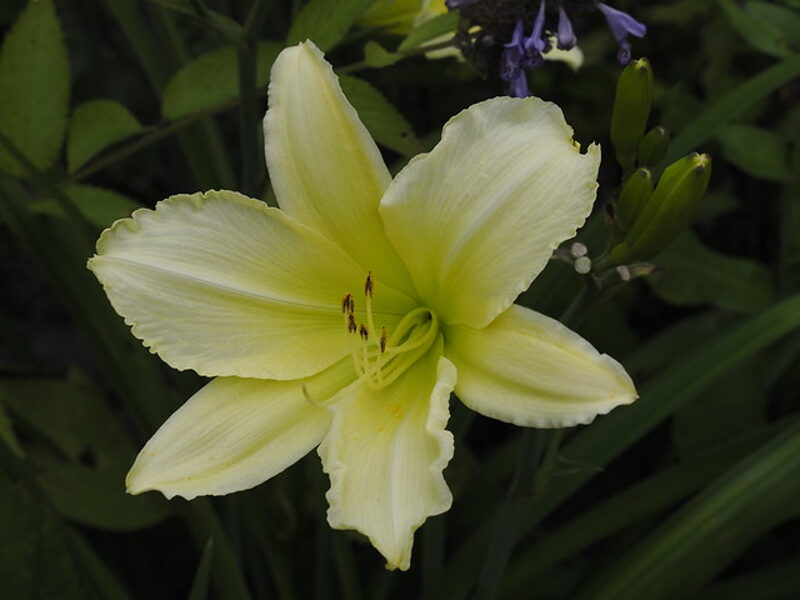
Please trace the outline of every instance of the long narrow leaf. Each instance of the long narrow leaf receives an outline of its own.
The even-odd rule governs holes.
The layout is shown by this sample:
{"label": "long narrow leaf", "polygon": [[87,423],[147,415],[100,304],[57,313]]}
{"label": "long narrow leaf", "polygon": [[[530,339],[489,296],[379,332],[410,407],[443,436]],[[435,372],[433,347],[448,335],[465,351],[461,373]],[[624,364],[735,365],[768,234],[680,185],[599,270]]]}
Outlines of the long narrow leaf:
{"label": "long narrow leaf", "polygon": [[620,600],[644,598],[655,600],[686,597],[724,568],[748,545],[769,529],[797,514],[800,507],[800,422],[796,424],[728,471],[694,500],[614,564],[601,580],[588,586],[582,598],[596,600]]}

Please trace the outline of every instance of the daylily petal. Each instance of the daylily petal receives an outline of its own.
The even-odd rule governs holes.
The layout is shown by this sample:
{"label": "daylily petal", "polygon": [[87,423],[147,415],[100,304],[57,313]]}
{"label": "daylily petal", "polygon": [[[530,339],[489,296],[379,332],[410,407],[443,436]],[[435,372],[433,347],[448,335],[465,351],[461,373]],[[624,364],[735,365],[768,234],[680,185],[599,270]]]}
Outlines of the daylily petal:
{"label": "daylily petal", "polygon": [[309,402],[307,396],[322,398],[329,397],[351,382],[355,376],[349,361],[343,361],[324,372],[303,380],[291,381],[271,381],[230,377],[214,379],[193,396],[165,422],[140,452],[126,479],[128,492],[134,494],[150,490],[160,490],[168,499],[177,495],[189,499],[202,495],[221,495],[250,488],[281,472],[319,444],[327,432],[330,422],[328,411]]}
{"label": "daylily petal", "polygon": [[527,308],[513,305],[484,330],[477,330],[462,326],[451,326],[446,332],[445,354],[456,365],[459,375],[455,392],[466,405],[483,415],[522,426],[549,427],[567,427],[591,422],[597,415],[606,413],[617,406],[633,402],[637,396],[634,385],[622,366],[611,357],[601,354],[584,339],[557,321]]}
{"label": "daylily petal", "polygon": [[333,528],[358,530],[368,536],[372,544],[387,559],[387,568],[409,569],[414,531],[429,517],[449,510],[453,498],[441,473],[453,455],[453,437],[445,428],[449,415],[449,397],[456,380],[456,368],[442,355],[441,337],[424,356],[391,386],[376,392],[360,381],[345,389],[331,403],[332,422],[330,431],[318,450],[332,483],[327,498],[329,502],[328,521]]}
{"label": "daylily petal", "polygon": [[[97,254],[88,264],[102,284],[114,308],[150,350],[176,369],[193,369],[202,375],[251,377],[267,379],[295,379],[319,372],[350,352],[341,310],[342,295],[362,288],[366,273],[339,248],[316,232],[259,201],[231,192],[174,196],[158,204],[155,211],[140,210],[106,230],[97,243]],[[384,286],[376,300],[376,311],[404,315],[410,305],[405,297]],[[381,320],[391,322],[394,317],[385,314]]]}
{"label": "daylily petal", "polygon": [[447,322],[465,324],[478,329],[485,326],[510,305],[544,268],[554,248],[572,236],[590,213],[597,188],[596,177],[600,159],[599,147],[593,145],[582,155],[558,106],[533,98],[497,98],[478,103],[451,119],[444,129],[441,142],[430,153],[413,159],[397,176],[384,196],[380,208],[388,236],[406,263],[421,298]]}
{"label": "daylily petal", "polygon": [[320,51],[311,41],[281,51],[272,68],[269,90],[269,108],[264,120],[265,151],[271,179],[280,207],[290,215],[318,230],[346,251],[366,270],[373,270],[378,278],[402,290],[413,290],[405,268],[386,238],[377,210],[380,199],[391,178],[376,145],[341,90],[338,79]]}

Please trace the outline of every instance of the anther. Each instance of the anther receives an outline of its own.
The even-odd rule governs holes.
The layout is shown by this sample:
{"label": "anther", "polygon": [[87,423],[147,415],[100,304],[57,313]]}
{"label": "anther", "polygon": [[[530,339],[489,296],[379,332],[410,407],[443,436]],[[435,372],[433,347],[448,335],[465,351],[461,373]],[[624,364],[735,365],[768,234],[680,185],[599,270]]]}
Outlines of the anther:
{"label": "anther", "polygon": [[373,272],[369,271],[365,282],[364,291],[365,296],[369,297],[373,297],[374,287],[374,277]]}
{"label": "anther", "polygon": [[347,325],[349,333],[353,334],[357,331],[357,327],[353,313],[351,312],[348,316],[348,325]]}
{"label": "anther", "polygon": [[359,334],[362,339],[362,340],[367,341],[369,336],[369,333],[367,327],[362,323],[360,326],[359,330]]}
{"label": "anther", "polygon": [[382,326],[380,341],[379,339],[380,350],[381,354],[385,353],[387,341],[387,335],[386,328]]}
{"label": "anther", "polygon": [[354,306],[352,294],[348,293],[343,297],[342,302],[342,314],[352,314],[354,311]]}

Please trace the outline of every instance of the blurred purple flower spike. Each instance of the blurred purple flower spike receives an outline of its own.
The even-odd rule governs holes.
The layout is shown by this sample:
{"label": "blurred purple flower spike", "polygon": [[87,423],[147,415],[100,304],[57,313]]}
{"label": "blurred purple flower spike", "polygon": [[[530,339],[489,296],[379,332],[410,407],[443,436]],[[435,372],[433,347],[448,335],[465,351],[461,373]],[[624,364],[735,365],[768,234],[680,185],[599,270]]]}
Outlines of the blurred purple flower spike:
{"label": "blurred purple flower spike", "polygon": [[601,2],[596,2],[596,6],[603,14],[614,37],[618,43],[619,47],[617,56],[619,63],[625,65],[630,61],[631,55],[631,50],[630,43],[627,38],[629,34],[640,38],[646,34],[647,28],[644,24],[638,21],[625,12],[613,8]]}
{"label": "blurred purple flower spike", "polygon": [[559,18],[557,32],[557,45],[559,49],[568,50],[574,47],[577,43],[577,39],[571,22],[563,6],[559,5]]}

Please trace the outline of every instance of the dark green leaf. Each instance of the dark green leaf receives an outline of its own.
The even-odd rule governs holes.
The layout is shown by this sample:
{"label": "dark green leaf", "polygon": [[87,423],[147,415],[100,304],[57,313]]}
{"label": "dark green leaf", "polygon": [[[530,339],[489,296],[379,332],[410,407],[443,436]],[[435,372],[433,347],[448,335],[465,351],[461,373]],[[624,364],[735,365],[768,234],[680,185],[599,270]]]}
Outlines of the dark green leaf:
{"label": "dark green leaf", "polygon": [[68,169],[70,173],[75,172],[97,154],[107,147],[142,131],[142,127],[137,119],[126,107],[119,103],[111,100],[98,99],[82,103],[75,108],[70,119],[67,140],[67,157]]}
{"label": "dark green leaf", "polygon": [[48,496],[56,510],[64,517],[81,524],[112,531],[128,531],[140,529],[156,524],[171,514],[171,507],[161,495],[151,494],[136,496],[129,495],[125,492],[124,469],[104,470],[77,465],[62,465],[47,469],[37,477],[37,482]]}
{"label": "dark green leaf", "polygon": [[536,541],[533,547],[520,554],[511,565],[505,589],[509,595],[523,591],[538,580],[538,574],[549,570],[563,561],[574,556],[605,538],[661,513],[702,488],[724,471],[795,422],[787,419],[713,449],[694,456],[689,460],[670,466],[647,478],[642,480],[579,514],[553,532],[545,535]]}
{"label": "dark green leaf", "polygon": [[675,449],[679,456],[686,458],[699,454],[733,439],[740,438],[764,425],[766,417],[765,377],[758,361],[750,361],[692,401],[683,406],[675,415],[672,425],[673,438]]}
{"label": "dark green leaf", "polygon": [[11,421],[6,411],[2,394],[0,394],[0,439],[18,456],[23,454],[23,451],[18,441]]}
{"label": "dark green leaf", "polygon": [[[640,399],[630,406],[619,408],[590,427],[579,432],[564,447],[560,455],[573,468],[553,478],[546,492],[532,500],[522,528],[527,533],[568,497],[600,471],[603,467],[685,404],[744,361],[778,339],[800,326],[800,295],[795,295],[707,340],[690,352],[685,347],[680,359],[639,389]],[[490,533],[489,528],[485,522],[467,541],[461,544],[448,565],[449,576],[454,583],[450,592],[453,599],[466,597],[475,578],[464,574],[475,573]]]}
{"label": "dark green leaf", "polygon": [[7,599],[88,600],[88,595],[82,584],[67,543],[62,523],[19,483],[10,482],[0,471],[0,597]]}
{"label": "dark green leaf", "polygon": [[746,9],[748,13],[761,22],[770,25],[781,32],[784,38],[798,50],[798,40],[800,40],[800,4],[795,5],[795,11],[781,6],[774,2],[758,1],[749,1],[746,5]]}
{"label": "dark green leaf", "polygon": [[405,51],[415,48],[428,41],[433,39],[453,32],[457,27],[459,18],[457,12],[449,12],[437,16],[422,23],[414,28],[401,43],[398,48],[399,51]]}
{"label": "dark green leaf", "polygon": [[[52,0],[36,0],[29,3],[5,39],[0,56],[0,128],[38,169],[47,169],[54,163],[60,150],[67,122],[69,90],[69,61],[59,21]],[[16,176],[24,176],[27,172],[5,151],[0,148],[0,170]]]}
{"label": "dark green leaf", "polygon": [[401,55],[387,50],[374,41],[370,40],[364,45],[364,61],[366,65],[371,67],[380,68],[394,64],[404,57]]}
{"label": "dark green leaf", "polygon": [[743,9],[732,0],[718,0],[719,5],[733,28],[755,49],[767,54],[782,58],[790,57],[793,52],[788,40],[784,35],[783,31],[773,23],[748,10]]}
{"label": "dark green leaf", "polygon": [[797,513],[800,505],[800,423],[797,423],[726,472],[702,493],[612,565],[600,578],[588,585],[582,598],[597,600],[620,600],[646,598],[650,600],[666,600],[672,598],[683,598],[711,579],[762,534]]}
{"label": "dark green leaf", "polygon": [[287,45],[293,45],[309,39],[325,53],[342,41],[355,22],[376,0],[311,0],[300,11],[292,24],[287,36]]}
{"label": "dark green leaf", "polygon": [[[238,60],[236,48],[231,46],[217,49],[204,54],[195,59],[178,71],[168,84],[165,90],[162,103],[163,116],[172,119],[177,119],[192,114],[201,112],[237,98],[239,93],[238,80]],[[271,66],[281,49],[281,45],[275,42],[264,42],[258,43],[257,86],[262,89],[267,85]]]}
{"label": "dark green leaf", "polygon": [[795,556],[790,559],[764,568],[748,571],[743,574],[734,574],[729,578],[702,589],[695,595],[691,596],[691,600],[787,600],[800,597],[800,579],[796,576],[800,568],[800,556]]}
{"label": "dark green leaf", "polygon": [[421,150],[421,144],[413,132],[408,122],[388,101],[379,91],[366,82],[351,76],[341,75],[339,79],[343,91],[358,113],[364,124],[378,143],[397,152],[409,157],[418,154]]}
{"label": "dark green leaf", "polygon": [[651,261],[665,269],[654,274],[646,279],[656,294],[665,301],[675,304],[692,306],[708,304],[724,309],[739,312],[753,312],[764,308],[770,303],[773,293],[772,277],[768,269],[755,261],[720,254],[706,247],[689,231],[682,235],[666,250]]}
{"label": "dark green leaf", "polygon": [[0,390],[3,394],[9,410],[23,423],[46,439],[71,461],[76,463],[89,457],[94,464],[101,468],[116,466],[128,466],[135,452],[126,432],[98,392],[84,375],[75,370],[66,380],[35,378],[7,378],[0,381]]}
{"label": "dark green leaf", "polygon": [[800,175],[791,173],[787,165],[788,145],[786,140],[776,132],[750,125],[730,125],[720,130],[717,136],[721,144],[724,157],[730,162],[751,175],[765,179],[777,181],[786,181],[797,180]]}
{"label": "dark green leaf", "polygon": [[195,576],[189,596],[188,600],[205,600],[208,596],[208,591],[211,571],[213,552],[213,538],[210,538],[206,544],[199,564]]}
{"label": "dark green leaf", "polygon": [[[117,192],[94,186],[76,184],[65,188],[64,192],[73,202],[78,210],[91,223],[102,229],[111,225],[115,220],[129,216],[132,211],[140,207],[135,201]],[[63,217],[64,213],[59,204],[53,200],[47,199],[30,202],[28,206],[33,213],[44,214]]]}
{"label": "dark green leaf", "polygon": [[706,108],[675,137],[670,145],[664,164],[669,164],[691,151],[715,134],[722,126],[739,116],[775,90],[800,74],[800,54],[786,59],[762,72],[734,89]]}

